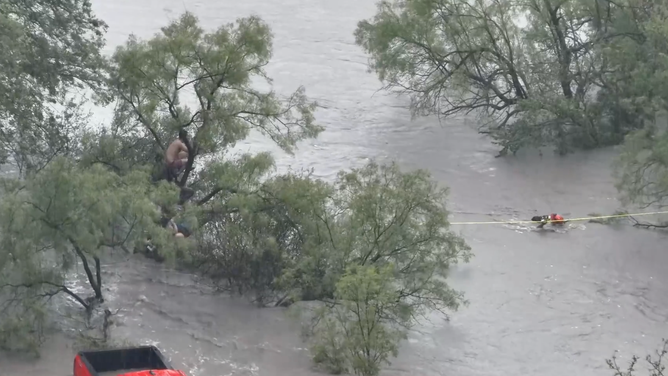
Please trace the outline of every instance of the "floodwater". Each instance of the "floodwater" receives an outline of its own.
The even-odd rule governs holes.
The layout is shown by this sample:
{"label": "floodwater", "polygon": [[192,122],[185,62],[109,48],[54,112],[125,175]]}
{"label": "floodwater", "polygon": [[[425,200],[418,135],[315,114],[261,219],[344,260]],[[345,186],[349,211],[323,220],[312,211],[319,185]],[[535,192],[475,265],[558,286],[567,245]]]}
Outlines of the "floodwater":
{"label": "floodwater", "polygon": [[[318,112],[318,120],[328,128],[319,139],[303,143],[294,157],[281,156],[280,166],[311,167],[322,177],[331,178],[338,169],[361,165],[369,158],[396,159],[406,168],[428,168],[436,179],[452,189],[449,204],[454,221],[521,219],[551,212],[580,217],[592,212],[609,213],[619,208],[609,169],[615,151],[606,150],[561,157],[531,153],[495,160],[495,147],[475,133],[473,120],[451,120],[442,124],[430,118],[410,122],[405,100],[377,92],[381,86],[374,75],[367,72],[365,55],[354,43],[352,33],[358,20],[374,15],[374,0],[300,0],[266,1],[195,0],[186,2],[171,0],[97,0],[93,3],[98,15],[110,24],[109,49],[123,42],[131,32],[146,38],[187,9],[198,15],[207,29],[256,12],[271,24],[276,36],[274,58],[268,70],[277,91],[287,94],[301,85],[326,108]],[[652,351],[668,333],[668,255],[663,234],[622,225],[614,226],[580,223],[560,232],[536,232],[520,226],[498,225],[457,226],[477,255],[471,263],[454,268],[450,283],[466,292],[470,305],[451,315],[449,322],[436,315],[416,329],[402,347],[399,358],[383,371],[383,375],[543,375],[611,375],[603,361],[618,349],[622,358]],[[299,335],[299,329],[278,309],[257,309],[242,299],[234,299],[215,294],[191,275],[173,272],[137,257],[106,266],[107,297],[112,310],[120,309],[115,334],[134,342],[157,344],[174,363],[193,376],[256,375],[315,375]],[[43,358],[35,363],[0,357],[2,376],[71,375],[73,351],[66,340],[57,337],[45,345]],[[256,136],[237,148],[241,150],[276,149]]]}

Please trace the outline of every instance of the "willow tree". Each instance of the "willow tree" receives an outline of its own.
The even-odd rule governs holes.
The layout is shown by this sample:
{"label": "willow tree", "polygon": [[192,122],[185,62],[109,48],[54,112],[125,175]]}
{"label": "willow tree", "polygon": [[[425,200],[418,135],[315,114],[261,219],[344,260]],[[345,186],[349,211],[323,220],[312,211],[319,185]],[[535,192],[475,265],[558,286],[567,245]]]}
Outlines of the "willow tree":
{"label": "willow tree", "polygon": [[[116,103],[114,120],[110,127],[85,137],[82,165],[103,167],[122,177],[140,166],[161,168],[164,150],[182,128],[192,136],[187,165],[177,184],[193,188],[201,226],[196,230],[190,254],[203,270],[226,287],[267,297],[264,303],[277,300],[347,300],[372,309],[382,308],[382,314],[365,317],[362,311],[346,313],[347,321],[333,320],[333,336],[341,337],[341,331],[365,320],[379,328],[386,324],[412,325],[414,316],[429,309],[455,309],[464,301],[461,293],[450,288],[445,281],[450,264],[469,257],[468,248],[461,238],[448,231],[447,212],[444,206],[445,192],[423,171],[404,173],[395,165],[382,166],[371,163],[364,168],[341,173],[334,185],[303,174],[270,175],[274,163],[270,153],[229,156],[229,149],[255,129],[290,153],[301,139],[317,136],[323,129],[314,123],[315,103],[309,102],[301,88],[286,98],[254,88],[256,78],[268,79],[264,70],[271,56],[272,36],[269,27],[258,17],[243,18],[207,34],[193,15],[186,13],[146,42],[133,37],[116,51],[111,61],[110,84]],[[364,347],[380,356],[365,359],[366,371],[375,372],[378,364],[390,356],[403,332],[390,330],[378,334],[377,341],[358,343],[359,335],[346,343],[350,352]],[[367,293],[355,295],[353,286],[358,281],[379,285]],[[360,361],[347,357],[346,363],[357,370]],[[330,320],[335,312],[327,310],[320,313]],[[382,302],[374,298],[381,288]]]}
{"label": "willow tree", "polygon": [[[45,206],[46,197],[69,176],[54,171],[62,171],[62,163],[49,167],[51,162],[63,155],[73,158],[79,151],[78,137],[87,124],[87,114],[82,109],[82,100],[79,94],[91,88],[98,94],[105,94],[102,70],[104,63],[100,50],[104,43],[105,24],[94,16],[89,0],[42,1],[2,0],[0,4],[0,134],[0,164],[10,163],[18,168],[19,176],[27,180],[21,182],[10,180],[3,181],[0,240],[2,247],[0,254],[0,346],[33,347],[41,337],[41,329],[47,317],[45,301],[58,294],[71,292],[63,277],[80,256],[64,249],[64,236],[54,229],[46,230],[45,219],[78,214],[83,208],[64,203]],[[90,281],[94,296],[98,295],[100,283],[95,274],[95,261],[89,254],[97,249],[80,248],[87,259],[93,277]],[[78,300],[88,308],[91,304],[83,296]],[[58,244],[58,249],[48,249],[53,244]],[[54,214],[56,208],[66,211]],[[61,197],[52,197],[53,201],[60,201]],[[70,177],[77,181],[76,175]]]}
{"label": "willow tree", "polygon": [[634,113],[637,119],[642,119],[647,126],[628,135],[618,157],[615,161],[616,184],[624,204],[638,205],[645,208],[651,206],[661,208],[668,204],[668,135],[666,131],[666,112],[668,108],[668,82],[666,74],[668,70],[668,43],[668,32],[665,28],[668,17],[668,8],[662,3],[644,5],[636,9],[636,22],[637,28],[642,37],[643,43],[632,45],[632,50],[628,45],[615,46],[606,51],[630,79],[615,83],[627,94],[622,104],[628,108],[635,108]]}
{"label": "willow tree", "polygon": [[[247,286],[287,294],[287,300],[314,300],[323,303],[315,312],[308,312],[307,317],[315,318],[308,331],[315,361],[334,371],[353,371],[361,375],[374,375],[396,352],[406,330],[414,325],[422,314],[437,311],[455,310],[466,302],[462,294],[448,285],[447,278],[450,266],[471,257],[470,249],[463,239],[449,229],[448,211],[445,205],[447,190],[437,184],[426,171],[402,171],[395,163],[382,165],[371,161],[365,167],[340,172],[333,183],[322,182],[302,173],[270,178],[261,188],[256,202],[258,210],[237,213],[235,221],[229,220],[224,235],[211,238],[220,256],[211,260],[208,266],[238,282],[247,282]],[[247,265],[236,265],[233,260],[244,259],[243,254],[260,254]],[[251,243],[246,234],[253,234]]]}
{"label": "willow tree", "polygon": [[481,132],[491,135],[494,141],[502,147],[502,154],[527,146],[553,145],[562,153],[577,147],[587,148],[619,143],[628,131],[641,125],[633,123],[620,124],[614,117],[614,100],[602,101],[596,97],[603,94],[616,94],[605,79],[610,71],[607,58],[601,54],[612,39],[633,37],[633,33],[622,25],[626,15],[633,12],[635,4],[601,1],[572,0],[566,1],[536,0],[419,0],[391,1],[379,2],[377,15],[372,19],[360,22],[355,33],[357,42],[370,56],[370,65],[388,88],[410,95],[413,115],[437,114],[445,118],[473,113],[479,116]]}
{"label": "willow tree", "polygon": [[87,115],[81,108],[82,99],[78,93],[83,89],[91,88],[98,94],[104,93],[101,71],[103,60],[100,50],[104,43],[105,23],[94,16],[89,0],[34,1],[16,0],[1,0],[0,5],[0,81],[0,162],[5,163],[9,157],[22,173],[41,168],[55,156],[75,153],[77,146],[75,134],[86,125]]}
{"label": "willow tree", "polygon": [[621,194],[622,202],[626,204],[637,205],[643,208],[653,207],[661,209],[668,205],[668,137],[662,132],[657,132],[656,128],[652,127],[636,132],[628,137],[621,151],[620,155],[615,162],[615,175],[617,179],[616,186]]}
{"label": "willow tree", "polygon": [[318,135],[323,129],[314,123],[313,112],[316,104],[306,98],[302,87],[286,98],[281,98],[274,92],[255,89],[253,85],[259,78],[271,83],[264,69],[272,55],[272,34],[269,26],[257,17],[243,18],[210,32],[204,32],[194,15],[186,12],[177,20],[162,28],[160,33],[145,42],[132,35],[124,46],[118,47],[111,61],[110,83],[116,103],[114,121],[111,129],[106,129],[103,140],[107,144],[96,152],[91,148],[91,158],[112,165],[127,163],[128,158],[146,164],[160,164],[165,149],[182,128],[189,132],[192,144],[187,165],[177,185],[184,186],[187,182],[196,189],[196,199],[203,204],[219,193],[232,189],[237,184],[219,174],[229,170],[223,167],[226,151],[248,136],[251,130],[259,131],[274,141],[287,152],[291,152],[298,141]]}
{"label": "willow tree", "polygon": [[[121,176],[100,165],[85,168],[71,159],[58,157],[39,172],[22,181],[5,180],[0,207],[0,297],[0,345],[13,346],[25,345],[40,338],[38,329],[44,325],[50,307],[48,303],[55,295],[65,295],[90,314],[94,307],[104,299],[102,276],[105,252],[130,252],[136,243],[143,244],[148,237],[166,249],[174,249],[173,237],[158,225],[159,213],[154,203],[174,195],[174,189],[164,185],[156,189],[151,182],[146,171],[140,170]],[[71,274],[75,270],[81,270],[88,292],[73,288],[78,276]]]}

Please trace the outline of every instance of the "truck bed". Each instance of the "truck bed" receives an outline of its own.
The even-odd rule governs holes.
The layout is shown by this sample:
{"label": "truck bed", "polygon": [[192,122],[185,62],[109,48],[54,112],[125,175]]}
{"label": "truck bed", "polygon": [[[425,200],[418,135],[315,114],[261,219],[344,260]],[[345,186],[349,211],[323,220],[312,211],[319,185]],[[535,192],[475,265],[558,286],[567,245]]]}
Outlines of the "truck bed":
{"label": "truck bed", "polygon": [[[97,351],[84,351],[79,353],[75,359],[75,376],[115,376],[133,372],[139,372],[149,370],[170,370],[172,369],[167,360],[165,360],[159,350],[153,346],[144,346],[140,347]],[[77,359],[80,359],[82,364],[87,371],[77,372]]]}
{"label": "truck bed", "polygon": [[128,373],[149,370],[149,368],[133,368],[131,369],[124,369],[112,371],[102,372],[98,373],[98,376],[113,376],[122,375]]}

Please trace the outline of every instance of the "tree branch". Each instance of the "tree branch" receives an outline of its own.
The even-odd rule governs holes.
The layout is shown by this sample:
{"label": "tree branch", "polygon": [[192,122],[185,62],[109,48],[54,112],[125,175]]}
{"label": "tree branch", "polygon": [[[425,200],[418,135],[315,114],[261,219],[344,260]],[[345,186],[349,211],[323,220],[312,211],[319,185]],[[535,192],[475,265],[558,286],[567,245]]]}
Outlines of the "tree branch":
{"label": "tree branch", "polygon": [[0,289],[5,287],[20,288],[32,288],[36,287],[40,285],[46,285],[58,288],[57,290],[48,294],[49,295],[54,295],[60,292],[64,292],[65,293],[74,299],[80,304],[87,310],[91,307],[86,301],[64,285],[57,284],[53,282],[47,281],[38,281],[38,282],[19,284],[6,284],[0,285]]}
{"label": "tree branch", "polygon": [[633,227],[638,227],[650,229],[661,229],[668,228],[668,224],[656,224],[645,222],[641,222],[639,221],[635,218],[631,216],[627,217],[630,219],[634,222]]}

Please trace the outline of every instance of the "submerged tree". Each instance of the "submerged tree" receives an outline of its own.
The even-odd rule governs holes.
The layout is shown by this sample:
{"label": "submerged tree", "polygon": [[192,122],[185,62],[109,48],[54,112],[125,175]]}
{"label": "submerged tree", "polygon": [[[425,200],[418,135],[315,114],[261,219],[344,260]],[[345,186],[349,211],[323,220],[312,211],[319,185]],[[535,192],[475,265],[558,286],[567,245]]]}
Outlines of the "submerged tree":
{"label": "submerged tree", "polygon": [[645,208],[652,206],[662,208],[666,206],[668,195],[668,138],[663,132],[659,132],[653,127],[636,132],[628,137],[616,162],[617,189],[621,192],[623,204],[635,204]]}
{"label": "submerged tree", "polygon": [[[308,266],[325,258],[326,275],[334,275],[333,299],[325,299],[326,306],[316,314],[314,345],[314,355],[317,362],[327,351],[327,344],[338,343],[338,347],[330,348],[329,359],[339,357],[338,363],[359,375],[376,375],[389,356],[396,355],[399,341],[404,337],[407,329],[413,326],[421,315],[434,311],[455,310],[465,301],[461,292],[452,289],[446,281],[450,266],[462,260],[467,262],[471,256],[470,249],[461,238],[449,230],[448,213],[444,205],[447,190],[439,187],[426,171],[401,172],[396,164],[380,165],[373,162],[364,167],[340,174],[336,183],[335,204],[328,217],[317,224],[322,234],[317,237],[329,240],[325,251],[333,253],[327,257],[324,253],[300,258],[295,269],[306,275]],[[296,272],[287,273],[291,280]],[[306,284],[297,279],[298,286]]]}
{"label": "submerged tree", "polygon": [[668,199],[668,133],[666,133],[666,115],[668,108],[668,81],[665,73],[668,69],[668,32],[665,28],[668,17],[668,9],[662,2],[637,10],[642,17],[640,25],[645,42],[636,49],[635,53],[628,56],[621,56],[624,50],[620,48],[609,51],[620,56],[617,60],[626,69],[627,75],[631,78],[622,88],[630,94],[626,102],[642,108],[642,111],[636,111],[637,115],[652,120],[645,128],[628,135],[615,164],[616,184],[624,203],[646,207],[653,206],[661,208],[665,207]]}
{"label": "submerged tree", "polygon": [[[101,166],[82,169],[74,161],[59,157],[39,172],[22,181],[6,180],[0,210],[0,245],[0,332],[3,345],[8,345],[19,337],[23,337],[17,343],[28,341],[31,333],[39,333],[34,329],[44,324],[46,305],[54,295],[66,294],[90,313],[93,307],[103,300],[102,257],[104,251],[127,250],[136,242],[145,242],[147,235],[167,249],[173,248],[166,232],[158,226],[158,211],[153,202],[174,194],[174,189],[163,185],[161,189],[154,189],[147,174],[139,169],[122,177]],[[84,295],[71,287],[72,279],[70,273],[80,262],[91,295]]]}
{"label": "submerged tree", "polygon": [[619,143],[626,133],[643,125],[633,114],[633,110],[620,105],[627,97],[621,89],[628,73],[615,58],[635,59],[636,46],[644,40],[637,27],[641,3],[633,0],[620,2],[574,0],[565,2],[526,0],[478,0],[471,2],[455,0],[418,0],[396,1],[380,1],[378,13],[372,20],[360,22],[355,33],[357,41],[371,56],[370,66],[388,87],[410,95],[414,115],[437,114],[445,118],[472,113],[480,115],[481,132],[489,134],[502,148],[502,154],[508,151],[514,152],[524,146],[554,145],[561,153],[576,147],[587,148]]}
{"label": "submerged tree", "polygon": [[16,0],[1,0],[0,5],[0,94],[0,162],[5,163],[9,157],[22,173],[41,168],[55,156],[74,153],[77,147],[75,133],[86,125],[87,115],[80,107],[79,89],[93,88],[97,94],[103,93],[101,70],[103,61],[100,50],[104,43],[103,34],[107,26],[94,16],[89,0],[34,1]]}
{"label": "submerged tree", "polygon": [[[66,199],[60,204],[44,205],[47,196],[70,177],[76,181],[78,175],[67,176],[63,169],[73,169],[62,163],[58,156],[75,157],[79,151],[79,136],[87,126],[88,115],[82,108],[81,93],[92,87],[97,95],[96,99],[103,100],[104,84],[102,73],[104,62],[100,50],[104,44],[105,23],[95,17],[88,0],[41,1],[1,0],[0,5],[0,114],[0,164],[10,163],[17,168],[22,182],[3,179],[0,240],[3,246],[0,255],[0,346],[35,349],[41,337],[43,324],[48,317],[44,302],[60,292],[76,295],[84,306],[90,307],[92,302],[74,294],[62,279],[64,269],[70,268],[78,256],[73,248],[67,248],[64,232],[55,229],[47,230],[46,221],[57,217],[53,210],[70,210],[65,215],[79,214],[85,209],[72,207],[73,202]],[[91,273],[90,283],[95,295],[101,295],[100,282],[95,273],[96,262],[89,252],[96,252],[97,248],[79,248],[90,263],[87,268]],[[55,160],[59,161],[49,169],[49,164]],[[51,197],[59,202],[62,197]]]}
{"label": "submerged tree", "polygon": [[[17,272],[7,274],[6,288],[24,295],[23,304],[14,304],[7,312],[37,312],[38,302],[57,292],[68,294],[85,307],[102,298],[100,271],[102,251],[150,239],[163,252],[174,255],[169,246],[174,238],[157,224],[159,212],[175,205],[177,187],[168,183],[152,183],[147,175],[159,173],[165,149],[181,128],[192,136],[187,165],[176,185],[193,187],[195,205],[199,224],[190,253],[182,253],[211,276],[242,292],[253,291],[265,301],[318,300],[327,304],[317,315],[331,325],[328,338],[316,327],[314,342],[341,339],[346,353],[342,366],[369,376],[396,351],[398,342],[417,317],[428,310],[455,309],[465,301],[461,293],[450,288],[445,280],[451,264],[471,256],[465,241],[447,229],[446,190],[439,188],[425,171],[403,173],[397,166],[372,163],[363,168],[341,173],[333,185],[304,174],[269,175],[275,164],[269,152],[231,157],[228,151],[255,129],[290,153],[300,140],[317,136],[323,129],[314,123],[315,104],[308,101],[301,87],[287,99],[252,88],[253,78],[267,78],[264,69],[271,56],[272,36],[268,26],[257,17],[247,17],[206,34],[193,15],[186,13],[147,42],[132,37],[111,58],[109,82],[116,106],[112,125],[99,130],[86,130],[78,140],[82,151],[71,159],[57,159],[41,171],[30,173],[24,185],[9,184],[3,208],[8,219],[0,230],[6,251],[2,266]],[[81,261],[94,298],[88,301],[70,289],[64,274],[77,261]]]}
{"label": "submerged tree", "polygon": [[393,285],[394,266],[390,264],[382,267],[372,266],[352,266],[337,283],[335,298],[340,303],[320,310],[317,317],[318,321],[315,330],[316,340],[312,349],[316,363],[323,364],[329,371],[337,374],[350,371],[358,375],[369,376],[379,374],[381,364],[388,362],[390,356],[397,356],[399,341],[405,338],[405,333],[400,326],[393,325],[387,320],[396,306],[396,302],[400,300],[400,295]]}
{"label": "submerged tree", "polygon": [[402,172],[396,164],[380,165],[373,162],[362,168],[341,172],[333,184],[314,179],[308,174],[295,173],[274,177],[254,189],[252,194],[234,194],[229,203],[244,202],[243,211],[232,205],[220,208],[218,215],[223,219],[205,225],[202,230],[212,229],[211,236],[203,235],[200,252],[211,275],[242,291],[258,292],[263,303],[303,300],[318,301],[325,305],[313,312],[301,312],[314,319],[311,329],[314,360],[332,370],[348,370],[371,376],[395,352],[400,340],[421,314],[435,310],[457,309],[465,301],[461,293],[449,287],[446,281],[449,267],[460,260],[467,261],[471,255],[462,238],[449,231],[445,201],[447,191],[439,187],[425,171]]}
{"label": "submerged tree", "polygon": [[[649,376],[664,376],[665,368],[664,360],[667,354],[668,356],[668,340],[664,339],[662,342],[662,346],[655,352],[655,356],[648,354],[645,359]],[[626,368],[624,368],[618,364],[616,354],[611,359],[607,359],[606,363],[610,369],[614,371],[614,376],[633,376],[639,373],[637,369],[640,358],[634,355],[630,360]]]}
{"label": "submerged tree", "polygon": [[[257,186],[260,177],[274,165],[267,153],[230,160],[224,159],[227,149],[256,129],[266,134],[288,152],[302,139],[315,136],[323,129],[313,123],[314,103],[308,102],[301,88],[283,102],[272,92],[262,92],[251,88],[251,79],[266,77],[263,69],[271,55],[272,32],[259,18],[250,17],[207,34],[198,26],[195,17],[187,13],[150,41],[144,42],[131,38],[127,45],[119,48],[111,61],[108,83],[117,106],[111,127],[90,129],[72,121],[78,107],[74,103],[65,108],[64,122],[72,127],[60,127],[56,119],[50,119],[49,128],[34,120],[50,110],[37,105],[45,101],[69,104],[68,85],[99,84],[101,31],[91,40],[87,34],[105,26],[93,18],[87,2],[65,2],[49,7],[23,2],[1,2],[1,26],[17,33],[1,35],[20,39],[2,62],[15,69],[16,77],[6,77],[5,84],[24,78],[28,86],[9,88],[4,92],[25,95],[25,102],[7,97],[5,105],[8,122],[2,129],[16,162],[25,166],[24,181],[6,180],[3,194],[0,262],[3,344],[23,343],[15,339],[39,338],[39,328],[46,317],[46,301],[58,294],[68,295],[88,311],[103,298],[102,279],[103,253],[117,249],[128,251],[136,244],[143,247],[148,239],[165,256],[175,256],[175,236],[161,226],[162,218],[177,203],[176,185],[151,182],[150,176],[168,143],[180,128],[188,129],[193,136],[188,165],[179,185],[193,179],[204,222],[228,203],[221,193]],[[74,290],[69,272],[80,263],[92,295],[88,297]],[[42,61],[33,55],[38,47],[46,49]],[[207,173],[199,174],[194,168],[203,156],[200,166]],[[63,43],[49,47],[52,37]],[[185,215],[194,213],[190,207]]]}
{"label": "submerged tree", "polygon": [[[259,131],[278,144],[284,151],[291,152],[300,140],[316,136],[324,129],[314,122],[315,103],[309,102],[302,88],[283,100],[275,92],[257,90],[252,86],[258,78],[271,83],[264,70],[272,54],[272,34],[270,28],[258,17],[243,18],[208,33],[201,28],[196,17],[187,12],[148,41],[142,41],[132,36],[125,45],[118,48],[111,61],[110,83],[116,103],[114,120],[111,126],[88,136],[82,161],[88,164],[105,165],[122,175],[136,166],[152,166],[154,176],[162,173],[165,150],[181,128],[190,134],[188,161],[177,183],[181,188],[187,184],[196,192],[192,201],[201,207],[199,221],[201,225],[221,219],[216,216],[223,208],[229,208],[233,194],[250,195],[275,164],[269,154],[230,156],[228,150],[252,131]],[[244,210],[244,200],[232,200],[235,210]]]}

